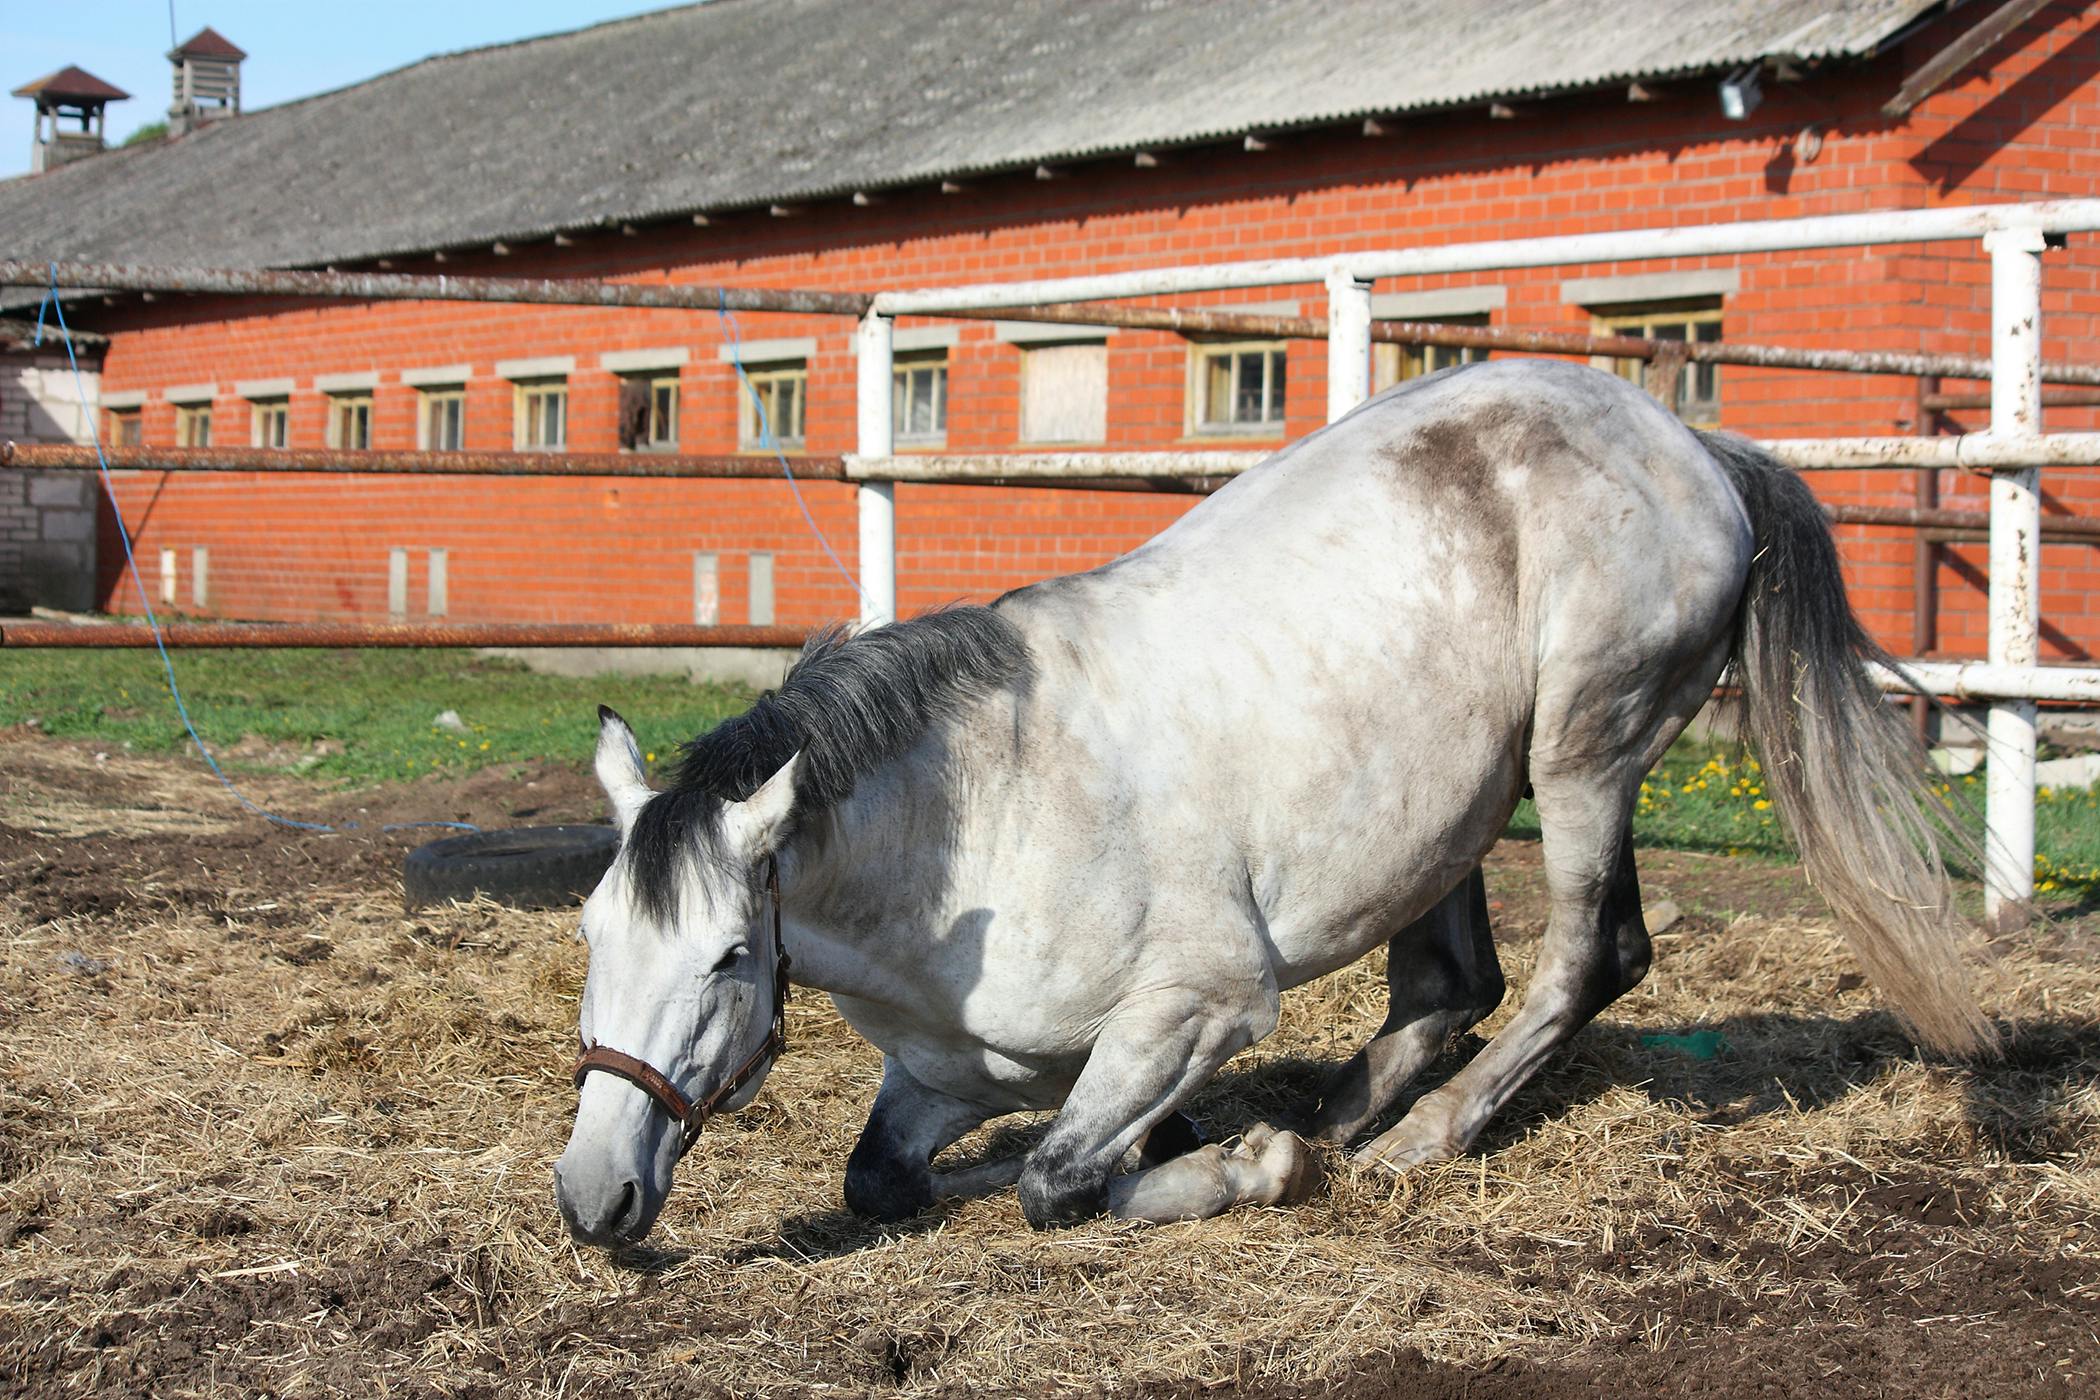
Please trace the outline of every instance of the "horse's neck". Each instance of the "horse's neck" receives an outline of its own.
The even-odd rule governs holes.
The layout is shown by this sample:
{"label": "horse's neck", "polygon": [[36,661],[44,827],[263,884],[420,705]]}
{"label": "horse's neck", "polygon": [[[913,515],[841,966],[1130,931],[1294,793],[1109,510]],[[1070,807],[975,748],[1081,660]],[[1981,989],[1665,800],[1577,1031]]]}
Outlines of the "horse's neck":
{"label": "horse's neck", "polygon": [[931,917],[942,890],[951,832],[950,797],[943,785],[903,760],[860,782],[852,796],[806,826],[783,854],[782,895],[790,931],[786,937],[798,980],[831,993],[874,997],[891,976],[890,968],[906,950],[898,946],[897,927],[915,925],[915,912]]}

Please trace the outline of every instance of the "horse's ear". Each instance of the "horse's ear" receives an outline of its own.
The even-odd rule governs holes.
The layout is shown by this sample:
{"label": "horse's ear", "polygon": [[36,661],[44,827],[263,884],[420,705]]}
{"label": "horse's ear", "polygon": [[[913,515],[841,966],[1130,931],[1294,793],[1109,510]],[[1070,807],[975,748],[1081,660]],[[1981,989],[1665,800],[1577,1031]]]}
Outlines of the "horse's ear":
{"label": "horse's ear", "polygon": [[646,781],[641,750],[634,734],[623,718],[607,706],[601,705],[599,711],[601,725],[594,763],[595,773],[605,793],[623,837],[631,827],[637,813],[654,793]]}
{"label": "horse's ear", "polygon": [[785,833],[795,800],[795,787],[800,752],[793,756],[746,800],[728,805],[726,819],[734,846],[748,861],[774,853]]}

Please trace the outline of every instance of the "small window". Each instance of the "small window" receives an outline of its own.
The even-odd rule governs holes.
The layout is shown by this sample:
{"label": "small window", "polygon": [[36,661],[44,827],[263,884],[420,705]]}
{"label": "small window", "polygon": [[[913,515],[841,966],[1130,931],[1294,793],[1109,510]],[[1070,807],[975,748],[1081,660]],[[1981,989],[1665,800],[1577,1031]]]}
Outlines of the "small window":
{"label": "small window", "polygon": [[655,376],[625,376],[620,380],[618,431],[619,444],[623,450],[668,452],[676,450],[678,443],[678,415],[679,381],[675,373]]}
{"label": "small window", "polygon": [[807,390],[806,361],[769,364],[746,372],[750,390],[740,397],[739,442],[744,450],[801,449],[805,443],[805,410]]}
{"label": "small window", "polygon": [[[1376,341],[1374,345],[1374,390],[1382,390],[1394,384],[1460,365],[1487,360],[1489,353],[1488,349],[1476,347],[1438,346]],[[1484,314],[1435,317],[1436,324],[1456,326],[1485,327],[1489,325],[1489,316]]]}
{"label": "small window", "polygon": [[134,447],[143,443],[142,414],[138,408],[108,410],[107,434],[111,445],[118,447]]}
{"label": "small window", "polygon": [[288,445],[288,400],[284,398],[256,399],[251,403],[251,444],[259,448],[285,449]]}
{"label": "small window", "polygon": [[1193,429],[1198,433],[1272,433],[1281,430],[1284,420],[1287,350],[1280,342],[1199,346],[1193,347]]}
{"label": "small window", "polygon": [[1032,443],[1097,443],[1105,440],[1107,421],[1107,345],[1097,342],[1041,345],[1022,350],[1021,440]]}
{"label": "small window", "polygon": [[371,443],[371,418],[372,400],[369,394],[330,395],[327,437],[327,445],[333,449],[349,451],[369,450]]}
{"label": "small window", "polygon": [[566,446],[567,386],[564,378],[517,381],[515,388],[514,441],[517,450],[561,450]]}
{"label": "small window", "polygon": [[464,437],[463,431],[465,394],[463,386],[450,386],[420,390],[418,417],[418,449],[426,451],[463,451]]}
{"label": "small window", "polygon": [[899,353],[895,356],[893,372],[893,432],[897,444],[939,444],[945,440],[947,415],[948,367],[945,349]]}
{"label": "small window", "polygon": [[211,442],[212,410],[209,404],[178,406],[176,410],[176,443],[177,447],[194,448],[209,446]]}
{"label": "small window", "polygon": [[[1709,344],[1722,340],[1722,310],[1719,298],[1689,298],[1637,307],[1620,307],[1597,315],[1593,324],[1597,333]],[[1689,425],[1710,428],[1719,426],[1721,405],[1718,366],[1713,364],[1687,363],[1679,373],[1677,415]],[[1644,383],[1645,362],[1637,359],[1600,358],[1594,362],[1636,383]]]}

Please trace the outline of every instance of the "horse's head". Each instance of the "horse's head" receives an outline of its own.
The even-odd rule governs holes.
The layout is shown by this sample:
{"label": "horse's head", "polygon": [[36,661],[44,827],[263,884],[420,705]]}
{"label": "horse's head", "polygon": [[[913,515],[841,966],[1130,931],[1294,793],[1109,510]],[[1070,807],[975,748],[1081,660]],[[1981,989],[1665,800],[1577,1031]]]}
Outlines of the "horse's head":
{"label": "horse's head", "polygon": [[[793,805],[795,760],[791,759],[744,802],[727,802],[693,790],[656,793],[647,785],[638,744],[624,720],[603,707],[595,767],[622,834],[621,852],[585,905],[581,930],[589,945],[589,965],[580,1005],[579,1103],[572,1135],[555,1169],[556,1201],[574,1236],[587,1243],[630,1243],[648,1233],[667,1195],[675,1165],[689,1139],[677,1105],[702,1106],[688,1121],[741,1107],[753,1097],[769,1063],[779,970],[766,895],[766,872]],[[715,1098],[743,1071],[748,1077],[725,1097]]]}

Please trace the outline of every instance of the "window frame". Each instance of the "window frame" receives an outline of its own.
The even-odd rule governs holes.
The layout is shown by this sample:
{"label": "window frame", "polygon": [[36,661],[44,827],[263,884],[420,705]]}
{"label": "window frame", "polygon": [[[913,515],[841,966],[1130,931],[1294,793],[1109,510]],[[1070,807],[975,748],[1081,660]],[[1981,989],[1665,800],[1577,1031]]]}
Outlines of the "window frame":
{"label": "window frame", "polygon": [[[552,375],[513,380],[514,422],[514,451],[565,451],[567,446],[569,384],[567,375]],[[535,424],[533,417],[535,410],[545,403],[559,401],[559,434],[551,441],[531,441],[535,431],[544,430],[544,419]]]}
{"label": "window frame", "polygon": [[[417,418],[417,446],[419,451],[464,451],[466,393],[465,384],[453,383],[418,387]],[[449,446],[439,442],[432,430],[432,411],[443,406],[456,406],[452,425],[456,431],[457,441]]]}
{"label": "window frame", "polygon": [[[738,449],[743,452],[804,451],[807,442],[808,360],[799,358],[746,366],[738,392]],[[779,389],[786,385],[794,385],[794,432],[780,432]],[[764,419],[771,441],[760,435],[759,399],[769,396]],[[893,373],[893,408],[895,394]]]}
{"label": "window frame", "polygon": [[175,408],[175,445],[179,448],[196,448],[209,447],[212,443],[213,421],[213,405],[208,402],[176,404]]}
{"label": "window frame", "polygon": [[[1280,340],[1233,340],[1225,341],[1192,341],[1190,345],[1187,391],[1187,432],[1190,437],[1219,438],[1282,437],[1286,431],[1288,380],[1288,342]],[[1235,360],[1254,353],[1264,356],[1263,417],[1258,420],[1213,419],[1206,416],[1209,405],[1209,365],[1220,358]],[[1236,364],[1228,373],[1228,383],[1236,386],[1239,374]],[[1237,390],[1228,390],[1237,404]],[[1279,365],[1283,372],[1279,377],[1273,369]],[[1273,407],[1274,417],[1266,416]]]}
{"label": "window frame", "polygon": [[[251,447],[284,451],[289,445],[289,395],[271,395],[250,400],[251,416]],[[271,440],[270,426],[273,420],[276,428],[275,441]]]}
{"label": "window frame", "polygon": [[[1417,342],[1373,342],[1373,393],[1446,369],[1487,360],[1492,352],[1485,347],[1437,346]],[[1492,324],[1490,312],[1480,312],[1419,318],[1419,323],[1472,328],[1488,328]],[[1449,364],[1436,364],[1436,358],[1451,357]]]}
{"label": "window frame", "polygon": [[[947,437],[951,364],[947,347],[894,352],[892,366],[893,443],[901,447],[944,447]],[[930,432],[912,433],[906,427],[911,399],[911,380],[923,371],[932,375],[935,428]]]}
{"label": "window frame", "polygon": [[[1601,305],[1592,308],[1592,334],[1653,338],[1651,328],[1663,325],[1682,325],[1687,329],[1686,339],[1711,344],[1725,339],[1725,296],[1705,295],[1632,303]],[[1723,405],[1719,366],[1687,362],[1681,370],[1677,414],[1691,428],[1718,429]],[[1646,360],[1596,355],[1591,363],[1645,388]],[[1696,391],[1702,376],[1712,387],[1711,395],[1701,399]],[[1698,327],[1714,327],[1711,337],[1696,334]]]}
{"label": "window frame", "polygon": [[[676,369],[621,373],[616,376],[622,397],[630,386],[641,388],[644,411],[643,434],[632,443],[621,441],[621,451],[660,453],[674,453],[679,449],[681,376]],[[622,404],[618,432],[625,433],[625,408]],[[667,404],[668,414],[658,411]]]}
{"label": "window frame", "polygon": [[[367,389],[329,394],[325,439],[328,449],[342,451],[367,451],[371,449],[372,433],[373,393]],[[359,420],[361,410],[362,441],[354,444],[345,442],[345,427]]]}
{"label": "window frame", "polygon": [[134,447],[143,445],[143,432],[144,416],[140,407],[135,406],[126,408],[106,408],[107,421],[105,430],[109,444],[114,447]]}

